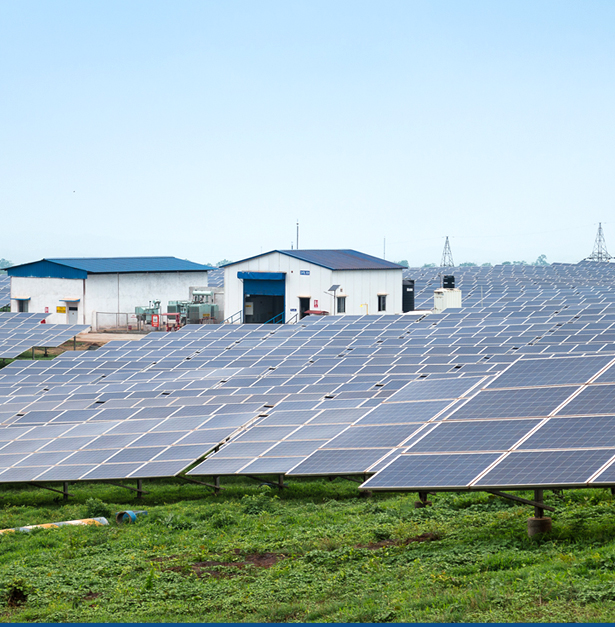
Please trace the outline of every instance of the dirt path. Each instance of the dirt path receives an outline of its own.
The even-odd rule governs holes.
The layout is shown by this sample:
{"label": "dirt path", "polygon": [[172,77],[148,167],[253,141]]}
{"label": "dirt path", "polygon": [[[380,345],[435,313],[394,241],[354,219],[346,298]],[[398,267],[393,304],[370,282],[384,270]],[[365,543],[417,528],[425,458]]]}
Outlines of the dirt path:
{"label": "dirt path", "polygon": [[111,341],[119,340],[122,341],[136,341],[141,339],[148,334],[125,333],[91,333],[85,332],[77,335],[77,342],[104,344]]}

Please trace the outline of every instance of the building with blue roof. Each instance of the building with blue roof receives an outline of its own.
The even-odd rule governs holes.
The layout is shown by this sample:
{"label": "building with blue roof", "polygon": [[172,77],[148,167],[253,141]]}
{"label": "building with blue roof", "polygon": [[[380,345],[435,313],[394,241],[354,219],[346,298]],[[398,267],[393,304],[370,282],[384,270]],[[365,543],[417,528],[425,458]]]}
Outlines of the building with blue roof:
{"label": "building with blue roof", "polygon": [[225,265],[225,315],[237,322],[260,323],[273,322],[296,322],[309,312],[313,314],[347,315],[398,314],[403,312],[403,267],[389,261],[350,249],[296,249],[292,250],[274,250]]}
{"label": "building with blue roof", "polygon": [[11,310],[48,313],[47,323],[89,324],[96,331],[110,321],[121,322],[118,326],[131,326],[131,321],[136,326],[135,307],[146,307],[153,301],[159,300],[164,313],[169,300],[189,300],[192,289],[202,289],[208,286],[207,272],[213,267],[169,256],[158,257],[64,258],[48,258],[7,268],[11,283]]}

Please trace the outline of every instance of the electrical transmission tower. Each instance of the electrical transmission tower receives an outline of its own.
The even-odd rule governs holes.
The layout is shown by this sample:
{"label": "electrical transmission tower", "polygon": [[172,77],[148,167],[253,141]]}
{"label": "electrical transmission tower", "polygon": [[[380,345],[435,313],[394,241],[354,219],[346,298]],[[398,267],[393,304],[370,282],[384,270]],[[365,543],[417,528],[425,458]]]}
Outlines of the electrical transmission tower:
{"label": "electrical transmission tower", "polygon": [[453,267],[454,263],[448,236],[446,236],[446,239],[443,252],[440,267]]}
{"label": "electrical transmission tower", "polygon": [[607,262],[614,258],[609,254],[607,250],[603,230],[600,222],[597,234],[592,253],[590,256],[585,259],[586,261]]}

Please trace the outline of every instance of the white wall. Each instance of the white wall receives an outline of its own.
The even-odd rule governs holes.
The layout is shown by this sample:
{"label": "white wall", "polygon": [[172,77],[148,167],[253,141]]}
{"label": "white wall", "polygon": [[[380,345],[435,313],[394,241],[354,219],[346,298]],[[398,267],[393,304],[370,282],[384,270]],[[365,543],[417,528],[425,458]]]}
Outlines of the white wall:
{"label": "white wall", "polygon": [[67,304],[64,299],[74,299],[79,301],[78,324],[90,324],[84,321],[83,312],[83,298],[84,280],[77,279],[42,278],[30,277],[11,277],[11,311],[15,312],[19,311],[17,298],[31,298],[28,302],[28,311],[34,313],[42,313],[49,312],[50,314],[46,321],[52,324],[67,324],[67,313],[57,313],[57,307],[65,307],[68,312]]}
{"label": "white wall", "polygon": [[[56,307],[66,305],[63,299],[75,298],[80,300],[78,308],[78,323],[91,325],[95,331],[96,312],[109,313],[134,313],[135,307],[148,305],[151,300],[160,300],[162,311],[166,313],[168,300],[188,300],[191,286],[207,286],[207,272],[195,272],[142,273],[118,274],[90,274],[87,279],[67,279],[20,277],[11,277],[11,297],[30,297],[29,311],[43,313],[48,306],[51,316],[46,320],[50,323],[67,323],[67,314],[56,314]],[[16,300],[11,300],[11,311],[18,311],[18,305]]]}
{"label": "white wall", "polygon": [[[326,292],[334,283],[341,286],[338,296],[346,295],[346,314],[354,315],[377,314],[378,293],[387,294],[387,313],[402,313],[402,270],[334,271],[276,252],[225,267],[225,316],[229,317],[243,309],[243,281],[237,278],[237,273],[246,271],[261,272],[286,272],[286,320],[291,319],[299,310],[299,297],[311,297],[311,308],[328,311],[332,315],[335,311],[332,294]],[[302,275],[301,270],[310,271],[310,275]],[[317,307],[313,301],[318,301]]]}

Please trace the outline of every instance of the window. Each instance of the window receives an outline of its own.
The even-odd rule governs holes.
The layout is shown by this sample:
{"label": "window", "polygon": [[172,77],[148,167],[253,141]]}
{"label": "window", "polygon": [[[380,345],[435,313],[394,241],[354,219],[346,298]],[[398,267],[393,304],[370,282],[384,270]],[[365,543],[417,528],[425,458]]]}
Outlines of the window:
{"label": "window", "polygon": [[386,295],[378,295],[378,311],[386,311]]}
{"label": "window", "polygon": [[29,305],[28,300],[18,300],[18,312],[23,313],[27,313],[29,310],[28,303]]}
{"label": "window", "polygon": [[346,311],[346,297],[344,296],[339,296],[341,297],[337,297],[337,313],[345,313]]}

